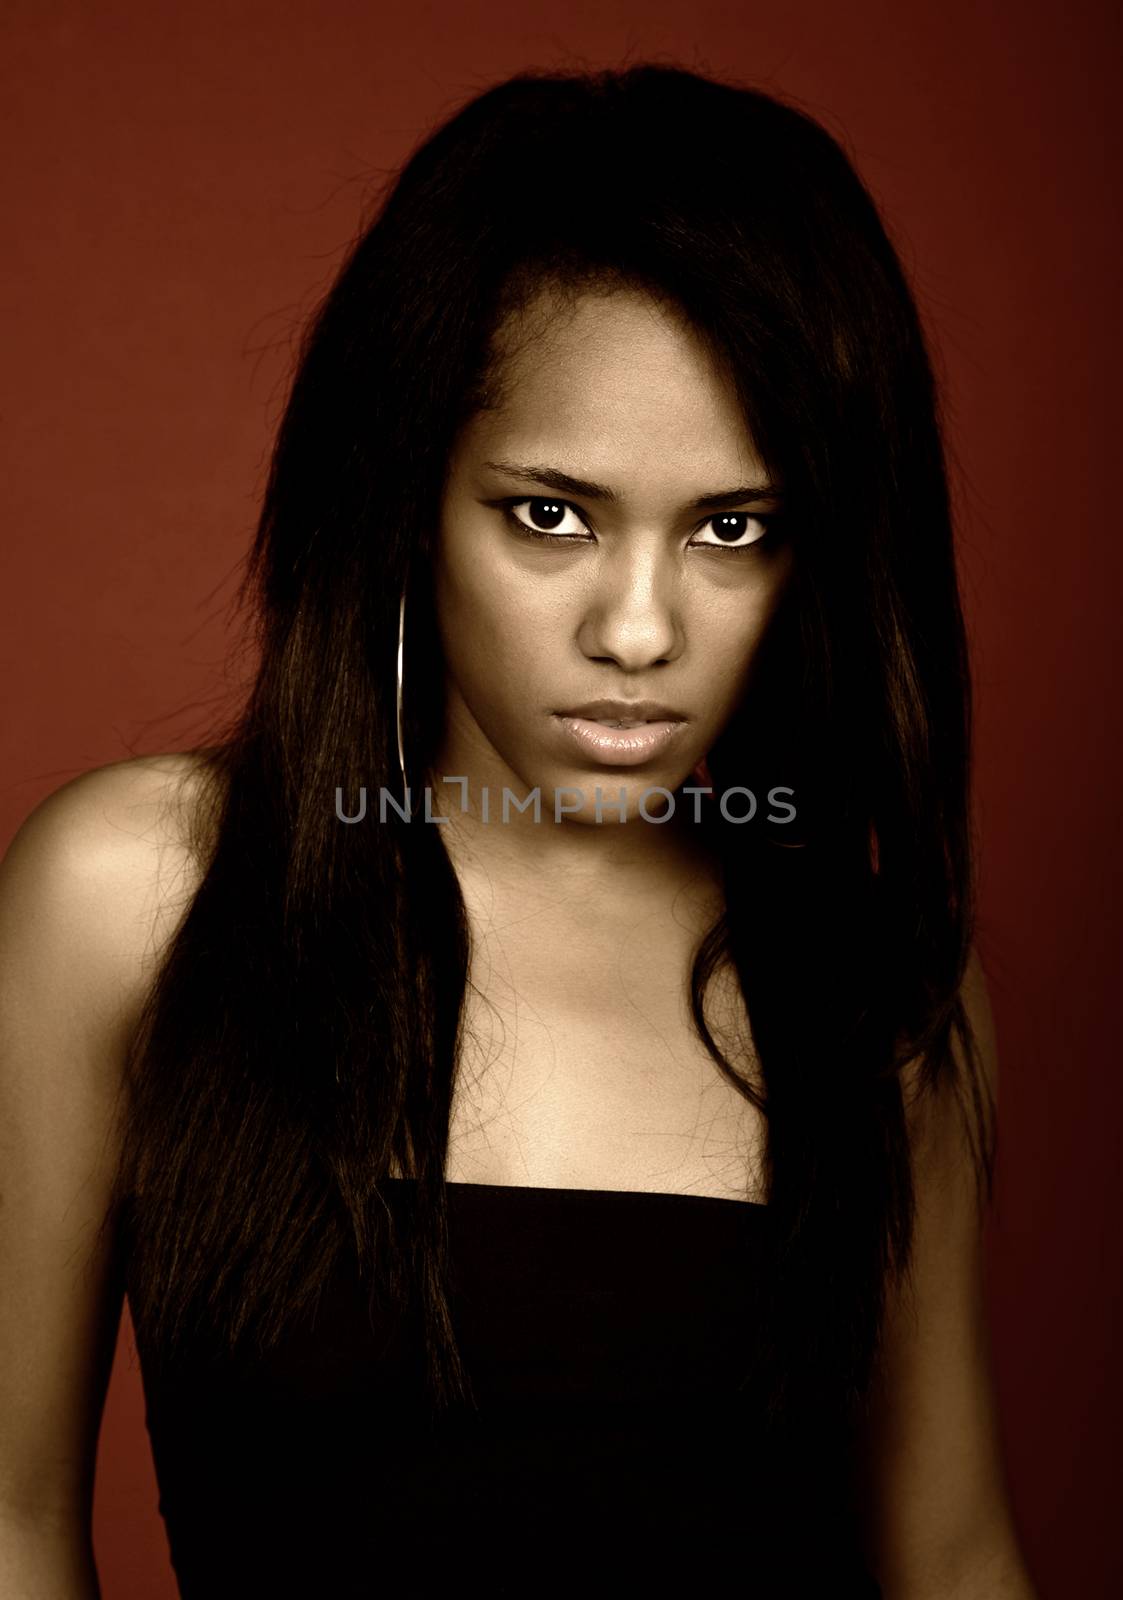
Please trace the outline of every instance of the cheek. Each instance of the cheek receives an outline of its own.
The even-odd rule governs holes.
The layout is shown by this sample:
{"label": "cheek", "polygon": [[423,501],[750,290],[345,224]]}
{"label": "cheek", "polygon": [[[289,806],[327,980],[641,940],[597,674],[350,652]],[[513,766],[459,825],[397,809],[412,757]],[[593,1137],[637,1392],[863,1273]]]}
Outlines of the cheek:
{"label": "cheek", "polygon": [[761,591],[743,596],[737,607],[730,610],[714,609],[700,619],[699,643],[705,659],[712,664],[715,687],[736,688],[742,684],[762,641],[774,608],[772,591]]}
{"label": "cheek", "polygon": [[733,607],[712,606],[697,617],[698,665],[701,676],[698,704],[707,706],[707,717],[712,719],[711,733],[735,712],[749,688],[765,636],[775,612],[777,588],[770,583],[743,593]]}
{"label": "cheek", "polygon": [[434,585],[437,619],[443,644],[450,657],[454,657],[473,644],[477,637],[490,624],[497,593],[496,585],[487,577],[486,562],[479,559],[476,543],[461,531],[443,534],[437,560]]}
{"label": "cheek", "polygon": [[508,689],[518,686],[543,658],[545,634],[543,620],[534,605],[534,594],[496,563],[488,561],[479,546],[450,540],[436,574],[437,619],[446,661],[463,686],[470,685],[490,699],[503,699]]}

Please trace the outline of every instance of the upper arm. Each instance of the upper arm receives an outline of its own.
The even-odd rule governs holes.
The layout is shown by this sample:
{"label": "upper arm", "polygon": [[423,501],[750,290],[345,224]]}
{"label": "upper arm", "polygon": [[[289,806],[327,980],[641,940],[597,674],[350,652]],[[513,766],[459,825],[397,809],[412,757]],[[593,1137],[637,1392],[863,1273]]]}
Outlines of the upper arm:
{"label": "upper arm", "polygon": [[[870,1554],[887,1600],[957,1596],[1031,1597],[1008,1501],[991,1367],[986,1311],[982,1225],[971,1146],[950,1087],[925,1103],[912,1131],[916,1212],[912,1265],[907,1285],[891,1292],[887,1306],[881,1376],[874,1386],[869,1427],[863,1442],[863,1486]],[[980,1067],[996,1105],[998,1072],[994,1027],[982,968],[973,953],[962,995],[976,1041]]]}
{"label": "upper arm", "polygon": [[97,1437],[123,1297],[109,1208],[118,1147],[117,1132],[123,1061],[158,941],[161,894],[154,798],[166,775],[151,765],[125,762],[87,774],[52,794],[23,823],[0,866],[0,1418],[0,1511],[9,1522],[76,1524],[89,1518]]}

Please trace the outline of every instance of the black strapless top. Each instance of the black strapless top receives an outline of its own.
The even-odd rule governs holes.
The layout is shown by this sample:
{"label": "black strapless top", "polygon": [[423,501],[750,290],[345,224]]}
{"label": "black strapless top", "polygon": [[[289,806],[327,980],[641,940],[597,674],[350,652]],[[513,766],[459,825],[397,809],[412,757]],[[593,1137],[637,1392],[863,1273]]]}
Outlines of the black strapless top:
{"label": "black strapless top", "polygon": [[[420,1331],[405,1313],[372,1324],[357,1273],[339,1266],[308,1325],[296,1327],[265,1360],[178,1368],[174,1379],[158,1379],[138,1332],[147,1421],[172,1559],[184,1600],[383,1597],[399,1593],[448,1596],[450,1583],[465,1583],[489,1596],[716,1593],[730,1583],[757,1597],[880,1597],[860,1557],[831,1440],[795,1440],[782,1461],[762,1446],[749,1354],[770,1217],[767,1206],[695,1195],[448,1184],[451,1305],[456,1331],[480,1409],[433,1434],[421,1423]],[[408,1180],[392,1180],[382,1190],[395,1214],[411,1192]]]}

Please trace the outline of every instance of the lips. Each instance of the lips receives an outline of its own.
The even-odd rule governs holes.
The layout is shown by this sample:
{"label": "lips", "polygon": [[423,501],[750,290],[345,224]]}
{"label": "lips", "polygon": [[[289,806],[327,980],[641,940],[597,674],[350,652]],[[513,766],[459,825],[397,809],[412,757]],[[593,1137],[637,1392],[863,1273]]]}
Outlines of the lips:
{"label": "lips", "polygon": [[686,720],[681,713],[661,703],[649,700],[628,701],[609,699],[596,699],[557,713],[561,717],[577,717],[611,726],[631,727],[654,722],[680,722]]}
{"label": "lips", "polygon": [[[613,767],[635,767],[645,763],[664,751],[669,744],[678,737],[678,729],[686,726],[686,719],[676,715],[618,723],[604,718],[606,702],[592,702],[590,709],[601,712],[599,717],[576,713],[559,713],[556,718],[568,750],[597,765]],[[633,702],[623,708],[633,712],[650,706]],[[619,705],[609,702],[608,709],[619,709]]]}

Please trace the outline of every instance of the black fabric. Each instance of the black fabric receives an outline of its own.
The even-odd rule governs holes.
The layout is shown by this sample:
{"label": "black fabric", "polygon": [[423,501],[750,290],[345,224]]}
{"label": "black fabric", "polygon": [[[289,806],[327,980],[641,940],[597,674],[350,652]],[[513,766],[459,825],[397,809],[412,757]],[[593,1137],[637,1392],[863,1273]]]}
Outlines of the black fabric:
{"label": "black fabric", "polygon": [[[357,1273],[338,1268],[314,1316],[259,1362],[188,1362],[160,1379],[138,1329],[138,1346],[162,1512],[183,1600],[220,1600],[227,1595],[375,1597],[399,1592],[445,1595],[457,1580],[494,1595],[727,1593],[730,1582],[748,1596],[880,1597],[860,1558],[846,1506],[844,1441],[823,1436],[764,1443],[753,1382],[752,1339],[767,1258],[768,1208],[732,1200],[642,1192],[520,1188],[449,1184],[452,1315],[480,1408],[429,1431],[422,1417],[420,1331],[408,1313],[370,1319]],[[384,1188],[394,1219],[407,1223],[412,1185],[399,1179]]]}

